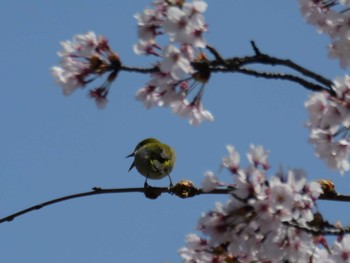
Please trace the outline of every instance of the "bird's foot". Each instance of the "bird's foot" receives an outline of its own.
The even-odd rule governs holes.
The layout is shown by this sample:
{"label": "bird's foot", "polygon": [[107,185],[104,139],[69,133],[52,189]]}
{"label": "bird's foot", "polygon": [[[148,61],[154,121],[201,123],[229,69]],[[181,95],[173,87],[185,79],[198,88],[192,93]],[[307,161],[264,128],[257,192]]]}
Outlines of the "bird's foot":
{"label": "bird's foot", "polygon": [[169,184],[168,191],[172,196],[174,193],[174,186],[172,182]]}
{"label": "bird's foot", "polygon": [[144,194],[147,198],[151,199],[155,199],[159,197],[161,194],[161,193],[157,187],[153,187],[147,184],[147,182],[145,182],[144,187]]}

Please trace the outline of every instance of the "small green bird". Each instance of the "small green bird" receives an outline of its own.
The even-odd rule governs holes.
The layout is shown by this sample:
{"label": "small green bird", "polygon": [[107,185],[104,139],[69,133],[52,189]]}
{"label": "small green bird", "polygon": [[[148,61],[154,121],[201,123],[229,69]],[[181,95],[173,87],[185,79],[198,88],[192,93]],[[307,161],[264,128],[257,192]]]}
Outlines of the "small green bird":
{"label": "small green bird", "polygon": [[162,143],[156,139],[152,138],[147,138],[139,143],[136,147],[133,153],[127,156],[126,158],[130,157],[134,157],[134,160],[129,169],[129,172],[135,166],[140,174],[146,177],[144,185],[146,189],[148,186],[147,182],[148,178],[153,179],[161,179],[168,175],[170,182],[170,187],[174,187],[171,179],[170,174],[175,164],[176,159],[176,155],[174,149],[167,145]]}

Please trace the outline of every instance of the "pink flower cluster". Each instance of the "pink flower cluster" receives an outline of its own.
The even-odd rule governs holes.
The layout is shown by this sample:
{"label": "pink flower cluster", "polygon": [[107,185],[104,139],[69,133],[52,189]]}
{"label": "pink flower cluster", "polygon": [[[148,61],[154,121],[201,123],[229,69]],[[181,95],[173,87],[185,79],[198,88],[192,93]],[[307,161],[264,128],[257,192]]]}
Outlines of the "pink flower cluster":
{"label": "pink flower cluster", "polygon": [[332,96],[327,93],[313,93],[305,103],[305,106],[308,111],[309,118],[307,125],[310,130],[310,141],[315,147],[315,152],[316,156],[325,161],[328,165],[330,167],[343,173],[350,170],[350,164],[348,160],[350,149],[349,126],[350,128],[350,77],[346,75],[344,78],[337,78],[334,82],[333,88],[337,96]]}
{"label": "pink flower cluster", "polygon": [[[328,34],[332,42],[329,46],[329,57],[339,59],[340,67],[345,68],[350,66],[350,41],[349,37],[350,31],[350,14],[349,10],[350,4],[350,0],[299,0],[302,15],[304,16],[307,22],[317,27],[318,31],[321,33]],[[338,4],[343,7],[337,6]],[[335,9],[340,9],[339,11]]]}
{"label": "pink flower cluster", "polygon": [[[213,117],[211,113],[203,108],[202,99],[204,85],[207,80],[198,81],[195,77],[196,70],[191,64],[199,57],[195,55],[195,48],[205,48],[206,44],[202,34],[207,31],[207,26],[204,20],[203,13],[206,11],[207,5],[204,1],[198,0],[194,0],[190,4],[184,1],[168,0],[154,0],[152,9],[146,9],[141,13],[135,16],[138,22],[138,31],[139,41],[134,47],[135,53],[141,55],[151,55],[161,59],[156,64],[159,71],[151,75],[151,80],[142,88],[136,93],[136,98],[144,103],[145,108],[150,108],[154,106],[170,107],[174,113],[188,119],[190,124],[194,125],[198,125],[204,120],[213,121]],[[189,94],[199,85],[201,85],[198,91],[189,102]],[[162,41],[165,45],[159,44],[159,38],[168,36],[168,40]]]}
{"label": "pink flower cluster", "polygon": [[[223,159],[222,164],[234,177],[235,188],[230,195],[229,201],[225,204],[218,203],[215,208],[201,217],[198,224],[198,229],[203,235],[191,234],[187,236],[186,247],[181,248],[179,252],[184,262],[188,263],[219,262],[327,262],[331,263],[340,262],[350,262],[350,236],[340,236],[330,248],[323,236],[315,236],[302,229],[310,227],[308,223],[314,219],[315,207],[315,202],[322,192],[320,184],[316,182],[307,183],[305,171],[290,168],[287,172],[281,171],[268,179],[266,173],[269,166],[267,162],[268,152],[261,146],[252,146],[247,156],[250,165],[244,169],[240,167],[240,155],[232,146],[228,146],[229,155]],[[217,177],[211,172],[207,172],[202,186],[209,191],[219,185]]]}
{"label": "pink flower cluster", "polygon": [[119,59],[118,55],[112,52],[108,44],[107,39],[101,36],[98,37],[94,32],[87,32],[86,34],[74,36],[73,41],[68,41],[60,42],[63,50],[57,53],[61,58],[60,65],[51,68],[51,72],[56,81],[63,89],[63,95],[69,95],[80,87],[84,87],[98,77],[107,72],[111,72],[104,84],[97,88],[90,91],[90,97],[94,98],[98,107],[101,108],[105,106],[110,85],[116,76],[121,65]]}

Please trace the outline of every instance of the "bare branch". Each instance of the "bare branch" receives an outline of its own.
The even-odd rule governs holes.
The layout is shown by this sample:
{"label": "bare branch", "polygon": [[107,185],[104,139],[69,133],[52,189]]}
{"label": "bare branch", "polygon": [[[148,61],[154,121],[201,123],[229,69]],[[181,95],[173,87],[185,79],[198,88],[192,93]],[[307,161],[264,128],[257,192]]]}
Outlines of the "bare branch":
{"label": "bare branch", "polygon": [[207,193],[204,192],[200,189],[193,187],[192,186],[191,190],[195,194],[185,196],[180,190],[175,188],[171,189],[166,187],[132,188],[123,188],[103,189],[99,187],[93,187],[92,191],[75,194],[65,196],[41,203],[30,207],[0,219],[0,224],[2,223],[11,221],[18,217],[33,211],[38,210],[51,205],[69,200],[90,196],[97,195],[105,194],[124,193],[133,193],[135,192],[144,193],[147,198],[151,199],[155,199],[163,193],[175,194],[177,196],[183,198],[187,198],[202,194],[226,194],[233,189],[216,189],[211,192]]}
{"label": "bare branch", "polygon": [[35,210],[38,210],[44,207],[57,203],[73,199],[89,196],[100,194],[120,193],[131,192],[144,192],[144,188],[135,188],[113,189],[102,189],[94,186],[93,191],[92,191],[75,194],[62,197],[55,199],[39,204],[33,206],[15,213],[13,214],[0,219],[0,223],[6,222],[7,221],[11,221],[15,218]]}
{"label": "bare branch", "polygon": [[289,59],[283,59],[275,57],[262,53],[257,47],[254,41],[251,42],[255,53],[255,56],[246,57],[241,60],[242,61],[241,66],[253,63],[256,63],[270,65],[274,66],[278,65],[287,67],[296,71],[301,74],[314,80],[322,84],[331,89],[332,88],[333,82],[318,74],[301,66]]}
{"label": "bare branch", "polygon": [[155,66],[151,68],[135,67],[127,66],[123,65],[122,67],[121,65],[120,71],[133,72],[141,73],[145,74],[154,73],[159,71],[159,68],[156,66]]}
{"label": "bare branch", "polygon": [[302,78],[291,74],[277,73],[266,72],[262,72],[255,70],[245,68],[241,68],[237,70],[237,72],[248,75],[252,75],[252,76],[264,78],[269,79],[276,79],[287,80],[298,83],[299,84],[307,89],[314,91],[328,91],[330,90],[324,88],[324,87],[317,84],[315,84],[306,80]]}
{"label": "bare branch", "polygon": [[[225,59],[222,56],[213,46],[207,44],[206,48],[216,59],[207,61],[206,62],[209,67],[210,72],[229,72],[233,73],[238,72],[247,75],[269,79],[280,79],[294,82],[309,90],[316,91],[326,91],[335,97],[335,93],[333,89],[333,82],[325,77],[310,70],[296,63],[289,59],[283,59],[271,56],[261,52],[254,41],[250,41],[255,54],[251,56],[237,57]],[[295,71],[295,73],[260,71],[246,67],[249,65],[259,65],[282,66],[291,70]],[[159,68],[156,66],[149,68],[133,67],[122,65],[119,71],[136,72],[146,74],[158,72]],[[192,62],[194,68],[198,67],[199,62]]]}
{"label": "bare branch", "polygon": [[226,65],[226,62],[221,55],[214,47],[210,45],[206,45],[206,47],[211,53],[220,64],[225,65]]}
{"label": "bare branch", "polygon": [[[235,191],[235,187],[231,186],[227,188],[221,188],[215,189],[210,192],[205,192],[201,189],[194,186],[192,182],[185,180],[183,180],[178,183],[172,188],[163,187],[131,188],[117,188],[105,189],[98,187],[93,187],[92,191],[75,194],[70,195],[61,197],[35,205],[0,219],[0,224],[5,222],[9,222],[20,216],[36,210],[39,210],[47,206],[66,201],[83,197],[105,194],[124,193],[131,193],[136,192],[143,193],[147,198],[151,199],[155,199],[159,197],[162,193],[167,193],[182,198],[188,198],[193,197],[198,195],[209,194],[229,194]],[[350,195],[343,195],[336,193],[325,195],[324,194],[319,197],[319,200],[337,201],[350,202]]]}
{"label": "bare branch", "polygon": [[254,51],[257,56],[261,55],[261,53],[257,46],[256,47],[255,41],[251,41],[251,44]]}

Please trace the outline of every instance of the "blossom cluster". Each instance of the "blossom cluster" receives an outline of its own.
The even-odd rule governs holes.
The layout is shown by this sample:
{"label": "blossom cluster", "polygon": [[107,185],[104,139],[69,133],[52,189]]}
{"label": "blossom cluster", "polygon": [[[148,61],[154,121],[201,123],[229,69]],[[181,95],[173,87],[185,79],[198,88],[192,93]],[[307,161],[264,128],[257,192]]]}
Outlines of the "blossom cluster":
{"label": "blossom cluster", "polygon": [[350,13],[348,9],[350,8],[350,0],[299,0],[302,15],[303,15],[308,23],[316,26],[319,32],[329,35],[332,42],[329,46],[329,57],[339,59],[340,67],[345,68],[350,66],[350,41],[349,37],[350,31]]}
{"label": "blossom cluster", "polygon": [[305,103],[305,106],[308,111],[309,118],[307,124],[310,130],[310,141],[315,147],[315,152],[316,156],[325,161],[328,165],[330,167],[343,173],[350,170],[350,164],[348,160],[350,149],[350,139],[348,135],[350,124],[350,77],[346,75],[345,77],[335,79],[333,89],[337,95],[332,96],[328,93],[322,92],[312,94]]}
{"label": "blossom cluster", "polygon": [[57,53],[61,58],[60,65],[51,68],[51,72],[56,81],[63,89],[63,95],[71,95],[76,89],[84,87],[98,77],[110,71],[110,73],[105,82],[99,87],[90,91],[90,97],[94,98],[98,107],[100,108],[104,107],[107,101],[107,97],[111,83],[115,78],[121,65],[118,55],[110,50],[107,39],[101,36],[96,36],[95,32],[88,32],[84,34],[74,36],[73,41],[66,41],[60,42],[63,50]]}
{"label": "blossom cluster", "polygon": [[[151,55],[160,59],[156,64],[158,71],[151,76],[151,80],[142,88],[136,93],[136,98],[142,102],[146,108],[150,108],[154,106],[170,107],[174,113],[188,119],[190,124],[195,125],[200,124],[203,120],[212,121],[214,116],[207,110],[203,108],[202,99],[204,84],[209,80],[209,72],[205,67],[200,68],[192,66],[194,62],[204,63],[206,59],[203,52],[196,55],[195,49],[206,47],[206,43],[203,37],[203,33],[207,31],[207,25],[204,19],[204,13],[207,9],[207,5],[204,1],[198,0],[194,0],[191,3],[183,1],[170,0],[154,0],[152,9],[146,9],[141,13],[134,15],[138,23],[138,32],[139,42],[134,45],[134,53],[141,55]],[[189,100],[189,94],[195,90],[199,86],[197,93]],[[168,36],[168,40],[160,39]],[[160,42],[165,43],[161,46]]]}
{"label": "blossom cluster", "polygon": [[[188,3],[184,0],[153,0],[153,7],[135,15],[138,25],[138,32],[139,42],[133,46],[135,53],[139,55],[152,55],[161,60],[155,62],[154,70],[148,83],[136,93],[136,99],[142,101],[147,109],[155,106],[170,107],[172,112],[188,119],[190,124],[198,125],[203,121],[213,121],[214,117],[209,111],[203,108],[202,99],[205,85],[210,77],[210,72],[206,57],[203,51],[198,52],[198,48],[202,50],[207,46],[203,34],[209,29],[203,17],[208,5],[202,0],[194,0]],[[90,92],[90,96],[96,100],[98,106],[102,107],[106,104],[108,92],[112,83],[121,67],[120,59],[109,47],[106,38],[97,35],[92,31],[85,34],[75,36],[72,41],[65,41],[61,43],[63,50],[57,54],[61,57],[60,65],[53,67],[51,71],[56,81],[63,89],[64,94],[68,95],[78,88],[83,87],[108,72],[110,74],[101,86]],[[158,39],[163,36],[168,37],[168,41]],[[160,42],[165,43],[161,46]]]}
{"label": "blossom cluster", "polygon": [[[268,179],[266,174],[269,167],[267,160],[269,153],[260,146],[252,146],[247,156],[249,163],[248,167],[240,168],[240,155],[232,146],[228,146],[229,155],[223,159],[222,164],[233,176],[234,184],[232,192],[229,196],[229,201],[225,204],[217,203],[215,208],[201,217],[198,224],[198,229],[203,235],[191,234],[187,236],[186,247],[181,248],[179,252],[184,262],[192,263],[201,262],[330,262],[350,262],[350,236],[340,236],[330,248],[324,236],[303,230],[311,229],[317,211],[315,202],[323,190],[318,182],[307,182],[305,171],[298,169],[290,169],[286,171],[281,170]],[[203,184],[203,189],[209,191],[222,184],[212,172],[207,172]]]}

